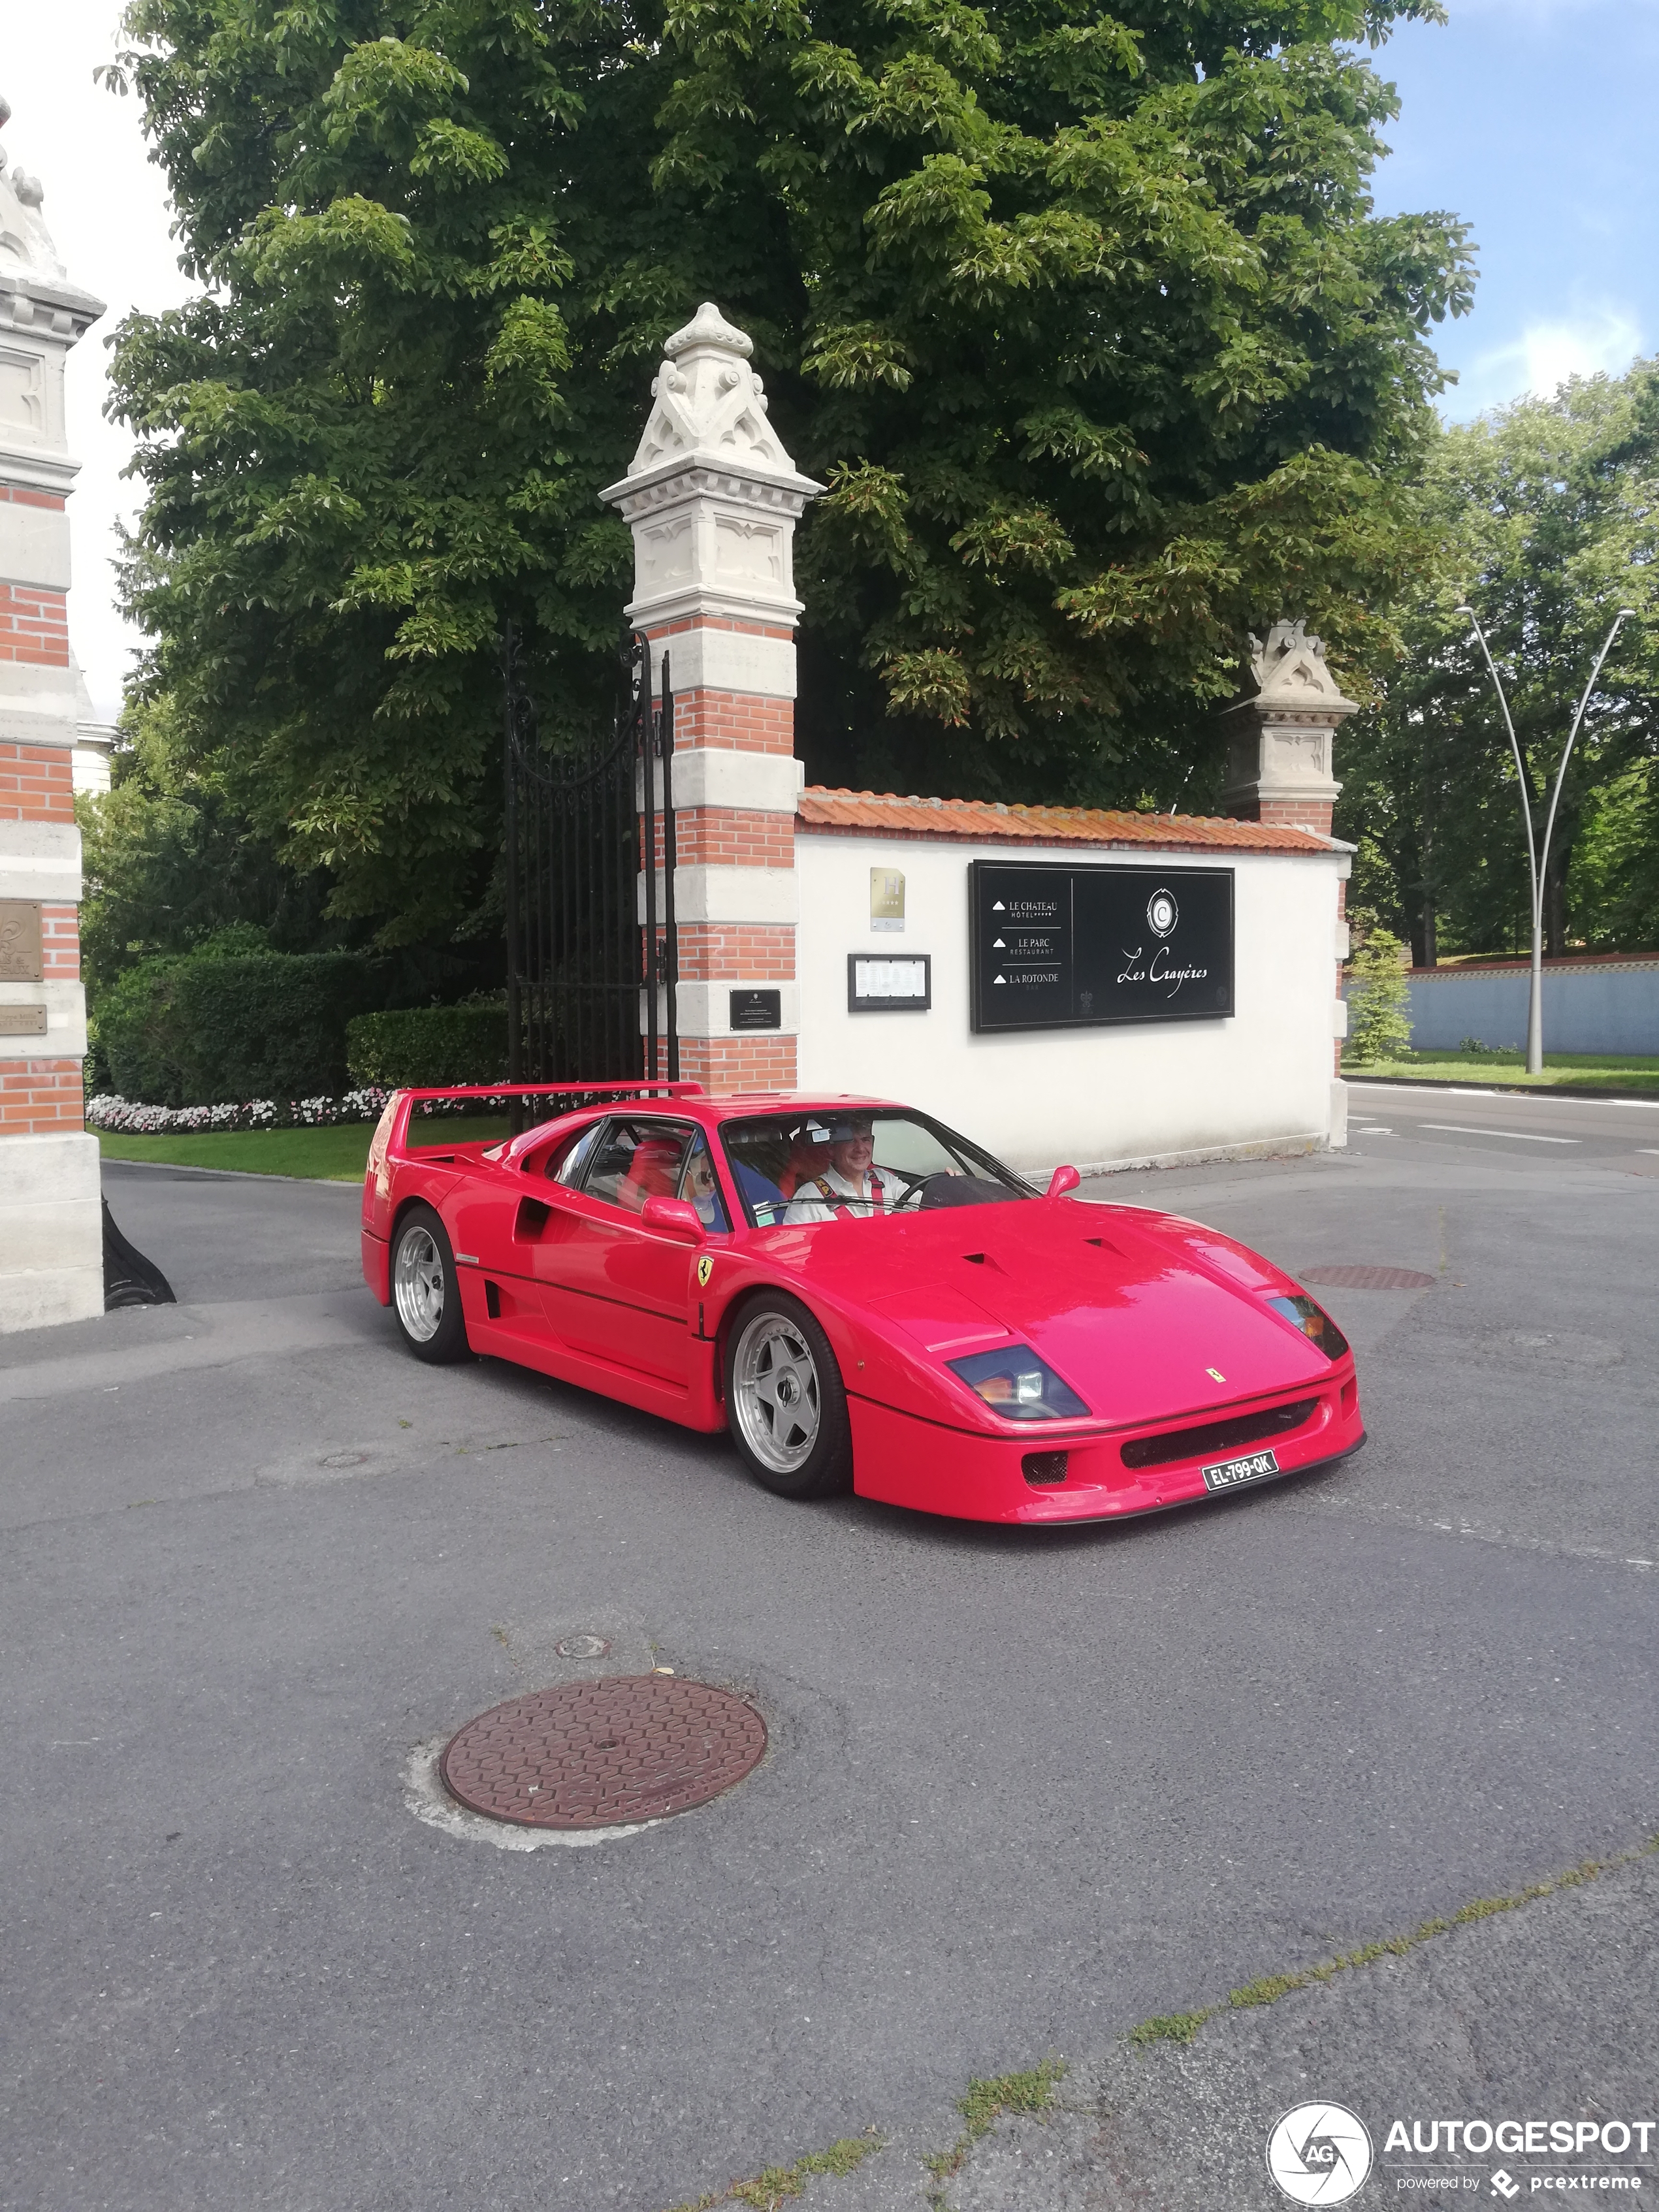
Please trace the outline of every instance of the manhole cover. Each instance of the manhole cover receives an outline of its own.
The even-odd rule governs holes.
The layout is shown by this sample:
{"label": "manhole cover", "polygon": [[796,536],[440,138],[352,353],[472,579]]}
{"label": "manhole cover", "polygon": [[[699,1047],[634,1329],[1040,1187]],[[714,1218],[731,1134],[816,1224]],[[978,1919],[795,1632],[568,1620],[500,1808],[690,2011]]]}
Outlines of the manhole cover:
{"label": "manhole cover", "polygon": [[551,1828],[610,1826],[663,1817],[702,1803],[737,1783],[758,1762],[767,1746],[766,1729],[759,1714],[739,1698],[710,1686],[677,1678],[647,1676],[587,1681],[556,1687],[504,1703],[465,1725],[446,1747],[440,1767],[451,1795],[475,1812],[520,1825]]}
{"label": "manhole cover", "polygon": [[1348,1265],[1309,1268],[1303,1272],[1304,1281],[1334,1287],[1361,1289],[1422,1290],[1435,1286],[1435,1276],[1404,1268],[1376,1266]]}

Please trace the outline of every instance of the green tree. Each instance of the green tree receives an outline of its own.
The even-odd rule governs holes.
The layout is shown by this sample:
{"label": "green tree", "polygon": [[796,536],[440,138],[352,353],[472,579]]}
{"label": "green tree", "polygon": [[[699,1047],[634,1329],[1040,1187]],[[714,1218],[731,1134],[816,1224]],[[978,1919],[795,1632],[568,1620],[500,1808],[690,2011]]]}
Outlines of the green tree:
{"label": "green tree", "polygon": [[1409,1048],[1412,1032],[1409,1008],[1409,986],[1404,966],[1406,949],[1400,938],[1379,925],[1368,928],[1351,964],[1350,974],[1354,987],[1349,1000],[1349,1030],[1345,1060],[1361,1067],[1399,1059]]}
{"label": "green tree", "polygon": [[130,567],[130,603],[155,639],[143,681],[252,824],[296,869],[328,870],[332,908],[400,942],[449,931],[486,901],[496,835],[497,629],[517,623],[555,741],[610,711],[612,641],[630,564],[627,533],[593,497],[627,463],[660,339],[706,297],[752,330],[787,442],[831,487],[803,531],[803,748],[814,774],[897,775],[969,793],[1168,800],[1195,757],[1213,774],[1201,718],[1228,690],[1245,629],[1291,609],[1312,618],[1356,684],[1389,653],[1385,605],[1425,556],[1407,479],[1442,380],[1425,333],[1468,299],[1463,234],[1449,216],[1375,218],[1366,189],[1394,94],[1347,41],[1381,40],[1401,16],[1438,17],[1437,0],[1141,0],[1108,17],[1075,0],[544,0],[133,1],[118,82],[137,89],[203,299],[176,313],[129,320],[116,347],[116,406],[137,431],[148,498]]}
{"label": "green tree", "polygon": [[1637,608],[1604,669],[1563,789],[1546,888],[1547,950],[1559,955],[1572,941],[1611,947],[1659,942],[1659,364],[1638,362],[1625,377],[1571,380],[1550,398],[1529,398],[1436,439],[1425,468],[1425,498],[1437,518],[1443,552],[1419,599],[1401,617],[1407,651],[1380,708],[1351,724],[1343,741],[1337,832],[1361,843],[1356,892],[1410,935],[1417,961],[1432,963],[1440,951],[1519,949],[1530,942],[1530,898],[1522,825],[1510,746],[1487,672],[1459,605],[1477,610],[1504,682],[1528,775],[1539,832],[1577,702],[1616,609]]}

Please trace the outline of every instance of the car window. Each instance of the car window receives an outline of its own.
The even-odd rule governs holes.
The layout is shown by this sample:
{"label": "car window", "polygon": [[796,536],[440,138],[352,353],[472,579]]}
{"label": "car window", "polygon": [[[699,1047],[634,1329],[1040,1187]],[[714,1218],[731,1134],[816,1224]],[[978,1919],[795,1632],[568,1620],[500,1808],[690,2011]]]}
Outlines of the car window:
{"label": "car window", "polygon": [[584,1170],[605,1125],[600,1121],[568,1134],[551,1146],[542,1157],[538,1167],[546,1178],[574,1188],[580,1186]]}
{"label": "car window", "polygon": [[678,1195],[685,1157],[693,1133],[690,1124],[667,1122],[655,1118],[617,1116],[604,1124],[587,1161],[580,1187],[585,1194],[615,1204],[635,1214],[641,1212],[647,1197]]}
{"label": "car window", "polygon": [[729,1232],[730,1224],[716,1177],[712,1155],[705,1136],[700,1130],[694,1136],[683,1168],[678,1197],[693,1205],[707,1230],[721,1233]]}
{"label": "car window", "polygon": [[[982,1150],[930,1120],[888,1109],[849,1108],[834,1104],[723,1123],[720,1135],[746,1212],[753,1225],[763,1227],[800,1218],[805,1207],[821,1206],[828,1214],[854,1216],[1024,1199],[1035,1195],[1030,1187]],[[856,1121],[872,1142],[866,1163],[874,1176],[866,1182],[863,1154],[851,1175],[837,1139],[846,1139]]]}

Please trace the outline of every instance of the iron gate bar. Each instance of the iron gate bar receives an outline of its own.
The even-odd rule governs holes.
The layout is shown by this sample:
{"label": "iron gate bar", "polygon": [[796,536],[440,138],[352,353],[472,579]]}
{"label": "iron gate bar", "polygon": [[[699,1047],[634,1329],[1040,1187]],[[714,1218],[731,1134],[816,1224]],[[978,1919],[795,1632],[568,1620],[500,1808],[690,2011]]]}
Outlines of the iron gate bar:
{"label": "iron gate bar", "polygon": [[[672,876],[676,842],[670,766],[665,757],[660,806],[654,776],[658,745],[672,742],[672,694],[665,683],[660,715],[654,701],[648,642],[636,632],[628,641],[623,705],[608,737],[549,755],[538,746],[535,708],[524,687],[520,637],[509,624],[502,636],[505,870],[509,1081],[611,1080],[660,1076],[663,1057],[657,984],[669,981],[667,1058],[672,1080],[679,1059],[677,1010],[678,938]],[[669,873],[662,902],[657,896],[655,859],[659,815]],[[639,869],[648,854],[644,915],[639,910]],[[641,1024],[641,988],[649,994]]]}

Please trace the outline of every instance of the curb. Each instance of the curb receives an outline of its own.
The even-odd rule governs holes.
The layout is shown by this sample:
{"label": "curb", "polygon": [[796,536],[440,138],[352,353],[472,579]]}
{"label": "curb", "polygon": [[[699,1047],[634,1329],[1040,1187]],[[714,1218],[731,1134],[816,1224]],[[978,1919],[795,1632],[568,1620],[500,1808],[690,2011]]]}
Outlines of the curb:
{"label": "curb", "polygon": [[100,1158],[100,1173],[106,1167],[131,1168],[142,1172],[164,1171],[181,1176],[216,1179],[298,1182],[312,1187],[355,1190],[360,1187],[361,1178],[316,1178],[286,1176],[272,1171],[217,1170],[179,1163],[135,1160],[112,1155]]}
{"label": "curb", "polygon": [[1651,1091],[1629,1092],[1574,1085],[1533,1085],[1455,1079],[1412,1078],[1390,1075],[1369,1075],[1357,1072],[1345,1074],[1341,1079],[1351,1085],[1366,1084],[1377,1087],[1417,1088],[1490,1092],[1522,1097],[1541,1097],[1548,1098],[1576,1098],[1643,1105],[1659,1105],[1659,1087]]}

